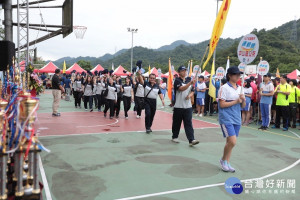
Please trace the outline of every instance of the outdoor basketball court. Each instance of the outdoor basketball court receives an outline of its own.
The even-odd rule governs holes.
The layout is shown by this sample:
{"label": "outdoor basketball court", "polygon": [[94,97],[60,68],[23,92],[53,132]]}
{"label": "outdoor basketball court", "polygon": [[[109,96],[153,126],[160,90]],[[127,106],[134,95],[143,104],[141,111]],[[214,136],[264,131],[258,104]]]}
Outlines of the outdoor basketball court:
{"label": "outdoor basketball court", "polygon": [[[170,108],[158,109],[154,120],[153,133],[145,135],[144,120],[144,112],[141,119],[136,119],[133,111],[129,115],[129,120],[125,120],[122,112],[119,119],[112,119],[104,118],[102,112],[87,112],[83,109],[74,109],[74,102],[66,102],[62,100],[60,106],[61,117],[51,117],[52,94],[48,90],[46,94],[40,96],[40,106],[36,128],[42,142],[51,152],[41,154],[41,175],[44,186],[44,199],[70,200],[95,199],[151,199],[155,200],[226,199],[299,199],[300,192],[297,185],[300,180],[300,131],[293,129],[289,132],[282,132],[281,130],[257,131],[257,126],[243,127],[232,155],[232,164],[236,169],[237,173],[225,173],[220,170],[219,159],[221,158],[225,141],[223,137],[215,116],[194,119],[195,136],[201,143],[194,147],[189,147],[183,128],[180,135],[181,142],[177,145],[171,142],[171,134],[172,114]],[[237,177],[243,182],[244,190],[242,194],[238,195],[228,194],[224,188],[224,182],[231,177]],[[275,180],[274,188],[258,188],[254,179],[261,177],[265,180]],[[295,180],[297,187],[287,188],[288,180]],[[252,182],[252,188],[248,187]],[[277,184],[278,180],[282,183]]]}

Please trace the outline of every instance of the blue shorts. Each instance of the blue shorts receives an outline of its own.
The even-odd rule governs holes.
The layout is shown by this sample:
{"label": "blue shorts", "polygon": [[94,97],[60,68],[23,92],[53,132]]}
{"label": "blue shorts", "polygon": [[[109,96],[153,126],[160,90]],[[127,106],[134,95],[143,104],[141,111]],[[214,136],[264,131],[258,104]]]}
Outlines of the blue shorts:
{"label": "blue shorts", "polygon": [[244,111],[250,111],[251,106],[251,102],[246,102],[246,106],[240,110]]}
{"label": "blue shorts", "polygon": [[238,137],[239,133],[239,132],[241,125],[229,124],[221,124],[220,127],[221,125],[221,129],[223,133],[224,138],[225,137],[234,136]]}
{"label": "blue shorts", "polygon": [[196,104],[202,106],[206,105],[205,104],[205,99],[203,98],[196,98]]}

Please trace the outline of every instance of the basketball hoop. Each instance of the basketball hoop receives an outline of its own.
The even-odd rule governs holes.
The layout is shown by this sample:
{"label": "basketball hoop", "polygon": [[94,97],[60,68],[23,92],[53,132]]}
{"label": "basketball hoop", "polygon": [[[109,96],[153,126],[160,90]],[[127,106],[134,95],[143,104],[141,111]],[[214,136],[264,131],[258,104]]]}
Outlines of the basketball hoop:
{"label": "basketball hoop", "polygon": [[73,29],[75,33],[76,38],[79,39],[83,39],[85,33],[87,29],[87,27],[83,26],[74,26]]}

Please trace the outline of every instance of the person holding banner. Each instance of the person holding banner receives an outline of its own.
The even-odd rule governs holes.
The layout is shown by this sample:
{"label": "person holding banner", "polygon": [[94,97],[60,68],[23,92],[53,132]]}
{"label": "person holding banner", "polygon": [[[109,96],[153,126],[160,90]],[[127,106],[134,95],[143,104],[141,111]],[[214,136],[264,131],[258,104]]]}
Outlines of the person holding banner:
{"label": "person holding banner", "polygon": [[192,111],[191,97],[192,99],[194,94],[194,90],[193,86],[195,82],[195,80],[187,80],[186,75],[186,67],[184,66],[180,66],[178,70],[178,71],[180,77],[175,79],[174,84],[174,89],[176,98],[175,99],[174,111],[173,112],[172,131],[173,135],[172,136],[172,142],[176,143],[180,143],[179,142],[178,138],[182,122],[183,120],[186,136],[189,141],[189,146],[193,146],[199,143],[199,141],[194,139],[194,131],[192,123],[192,115],[193,109]]}
{"label": "person holding banner", "polygon": [[245,108],[246,104],[245,94],[240,94],[241,90],[240,86],[236,84],[240,78],[241,72],[238,67],[230,67],[227,72],[226,78],[228,82],[220,88],[219,97],[219,121],[224,138],[226,138],[226,143],[224,149],[223,156],[220,161],[221,167],[224,172],[235,172],[235,169],[231,165],[229,161],[231,156],[232,150],[236,143],[236,137],[238,137],[241,124],[241,108]]}
{"label": "person holding banner", "polygon": [[289,111],[289,96],[291,91],[291,87],[287,82],[287,77],[286,75],[282,75],[280,79],[280,84],[275,90],[275,94],[277,94],[276,109],[276,116],[275,125],[271,128],[280,128],[280,126],[281,116],[283,119],[283,131],[288,131],[288,127]]}
{"label": "person holding banner", "polygon": [[156,75],[154,74],[150,74],[149,77],[149,82],[145,81],[144,80],[141,75],[140,72],[137,77],[139,78],[140,84],[142,84],[144,88],[144,98],[145,118],[145,123],[146,133],[148,134],[152,132],[152,129],[151,129],[156,111],[157,103],[157,97],[159,96],[161,100],[163,107],[164,105],[164,99],[158,84],[156,84]]}
{"label": "person holding banner", "polygon": [[263,130],[267,130],[269,126],[271,119],[271,109],[274,92],[274,86],[272,82],[271,81],[271,75],[272,74],[268,73],[267,74],[263,76],[263,83],[261,83],[260,88],[260,97],[261,95],[260,105],[262,121],[262,125],[259,129]]}
{"label": "person holding banner", "polygon": [[204,115],[205,97],[206,89],[206,85],[204,81],[204,76],[199,76],[198,82],[197,82],[195,86],[197,95],[196,98],[196,104],[198,113],[195,115],[201,117]]}

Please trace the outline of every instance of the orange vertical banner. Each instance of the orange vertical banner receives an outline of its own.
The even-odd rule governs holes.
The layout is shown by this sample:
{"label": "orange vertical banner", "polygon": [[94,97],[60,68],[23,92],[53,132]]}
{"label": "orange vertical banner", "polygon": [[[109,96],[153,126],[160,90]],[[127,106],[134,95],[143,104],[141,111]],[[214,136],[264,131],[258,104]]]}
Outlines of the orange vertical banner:
{"label": "orange vertical banner", "polygon": [[172,94],[173,80],[173,76],[172,72],[171,61],[169,57],[169,73],[167,85],[168,92],[168,96],[171,101],[172,101]]}

